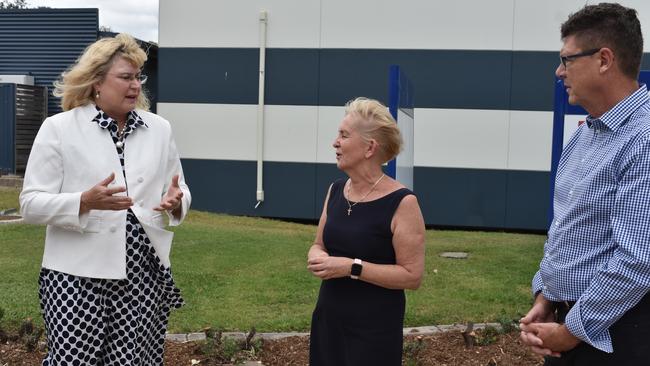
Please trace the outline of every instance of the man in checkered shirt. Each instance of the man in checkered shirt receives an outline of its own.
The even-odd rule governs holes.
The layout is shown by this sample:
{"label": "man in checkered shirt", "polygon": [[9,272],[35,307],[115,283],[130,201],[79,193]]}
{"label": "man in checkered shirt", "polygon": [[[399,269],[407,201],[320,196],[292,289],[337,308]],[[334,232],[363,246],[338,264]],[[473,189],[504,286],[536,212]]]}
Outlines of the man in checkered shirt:
{"label": "man in checkered shirt", "polygon": [[556,74],[564,83],[570,104],[582,106],[590,115],[571,138],[561,155],[555,183],[554,214],[539,271],[535,274],[532,284],[535,301],[530,311],[521,321],[521,340],[536,352],[546,356],[545,365],[650,365],[650,200],[650,100],[646,86],[637,82],[643,50],[643,39],[636,11],[617,4],[588,5],[571,16],[561,27],[563,45]]}

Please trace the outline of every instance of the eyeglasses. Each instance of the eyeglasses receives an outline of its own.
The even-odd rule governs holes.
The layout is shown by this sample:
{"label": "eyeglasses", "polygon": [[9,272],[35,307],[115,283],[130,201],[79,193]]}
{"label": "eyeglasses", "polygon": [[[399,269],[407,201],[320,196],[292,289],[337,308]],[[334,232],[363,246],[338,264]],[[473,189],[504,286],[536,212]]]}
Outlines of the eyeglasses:
{"label": "eyeglasses", "polygon": [[140,83],[141,84],[145,84],[148,78],[148,76],[147,75],[138,73],[139,74],[133,74],[126,73],[122,74],[112,74],[114,75],[120,79],[130,83],[131,82],[136,81]]}
{"label": "eyeglasses", "polygon": [[572,61],[578,58],[593,55],[601,50],[603,48],[596,48],[574,54],[573,55],[561,56],[560,57],[561,64],[566,68],[567,63],[568,61]]}

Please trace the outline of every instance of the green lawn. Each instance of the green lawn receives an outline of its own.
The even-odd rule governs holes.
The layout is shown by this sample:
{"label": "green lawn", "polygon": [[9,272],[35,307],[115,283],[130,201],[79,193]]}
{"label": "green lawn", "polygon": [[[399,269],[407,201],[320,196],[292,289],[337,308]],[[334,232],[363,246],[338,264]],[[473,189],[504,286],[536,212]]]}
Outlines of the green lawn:
{"label": "green lawn", "polygon": [[[309,328],[311,314],[318,294],[319,280],[306,271],[306,253],[314,237],[315,226],[297,224],[265,219],[229,216],[192,211],[183,225],[174,229],[176,235],[172,255],[172,267],[175,279],[188,305],[173,312],[169,327],[172,332],[195,331],[207,326],[219,327],[228,330],[245,330],[254,325],[258,331],[303,331]],[[406,326],[413,326],[472,321],[494,321],[504,315],[514,318],[526,312],[530,305],[530,281],[541,259],[544,236],[520,234],[428,230],[426,241],[427,253],[425,278],[420,290],[407,292]],[[11,326],[21,319],[32,316],[41,325],[37,294],[37,282],[45,230],[43,226],[0,224],[0,305],[5,311],[5,321]],[[0,210],[17,206],[17,190],[0,189]],[[438,257],[442,251],[467,251],[471,256],[466,260],[455,260]]]}

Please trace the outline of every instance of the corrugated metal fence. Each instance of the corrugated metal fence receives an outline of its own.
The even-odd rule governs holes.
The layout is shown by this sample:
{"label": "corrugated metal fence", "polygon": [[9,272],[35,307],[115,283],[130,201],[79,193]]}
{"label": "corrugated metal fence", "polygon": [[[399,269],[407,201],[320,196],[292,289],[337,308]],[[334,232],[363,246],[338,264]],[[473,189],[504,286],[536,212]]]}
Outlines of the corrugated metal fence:
{"label": "corrugated metal fence", "polygon": [[60,112],[59,99],[51,96],[52,84],[68,66],[72,64],[87,46],[98,39],[98,9],[52,9],[39,9],[0,10],[0,74],[19,75],[34,75],[35,85],[48,87],[48,110],[50,115]]}
{"label": "corrugated metal fence", "polygon": [[0,84],[0,173],[22,174],[24,172],[34,139],[43,121],[47,116],[47,89],[42,86],[35,86],[15,84]]}

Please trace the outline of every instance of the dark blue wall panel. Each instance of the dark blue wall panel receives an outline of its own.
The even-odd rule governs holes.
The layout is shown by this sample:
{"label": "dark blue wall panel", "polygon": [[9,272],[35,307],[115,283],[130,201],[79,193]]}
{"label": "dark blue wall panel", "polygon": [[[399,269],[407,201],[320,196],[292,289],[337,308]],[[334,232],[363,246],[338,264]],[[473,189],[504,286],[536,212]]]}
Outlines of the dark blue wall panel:
{"label": "dark blue wall panel", "polygon": [[[470,169],[432,168],[416,167],[414,177],[417,195],[427,224],[437,226],[541,230],[546,230],[546,215],[548,207],[548,172]],[[264,179],[265,201],[258,209],[254,209],[256,185],[256,162],[215,160],[183,159],[183,168],[193,196],[192,208],[229,214],[317,220],[320,216],[327,189],[334,180],[347,177],[333,164],[265,162],[264,167]]]}
{"label": "dark blue wall panel", "polygon": [[0,84],[0,174],[14,174],[16,169],[15,150],[15,98],[16,88],[14,84]]}
{"label": "dark blue wall panel", "polygon": [[260,216],[290,218],[306,218],[313,219],[316,211],[314,190],[316,173],[316,166],[312,164],[290,163],[278,163],[268,162],[264,164],[264,182],[265,200],[256,210],[256,161],[238,161],[183,159],[183,167],[187,182],[190,187],[193,198],[192,208],[197,209],[240,215]]}
{"label": "dark blue wall panel", "polygon": [[[169,102],[243,104],[256,104],[258,100],[259,53],[257,49],[225,48],[159,48],[159,102]],[[318,105],[318,51],[313,49],[268,49],[266,55],[265,99],[267,104]]]}
{"label": "dark blue wall panel", "polygon": [[506,188],[507,172],[500,170],[441,168],[430,168],[416,167],[414,173],[414,184],[427,224],[447,226],[501,228],[505,227],[506,199]]}
{"label": "dark blue wall panel", "polygon": [[[388,73],[390,64],[399,64],[414,82],[415,92],[415,108],[443,108],[553,111],[553,97],[554,73],[558,63],[558,52],[542,51],[423,50],[314,49],[267,49],[265,95],[267,104],[280,105],[315,105],[338,106],[357,96],[373,97],[387,103]],[[258,99],[259,50],[250,48],[159,48],[159,101],[174,103],[256,104]],[[642,68],[650,69],[650,58],[646,55]]]}
{"label": "dark blue wall panel", "polygon": [[506,210],[505,227],[517,229],[526,229],[547,230],[547,225],[550,197],[550,172],[520,171],[507,171]]}

